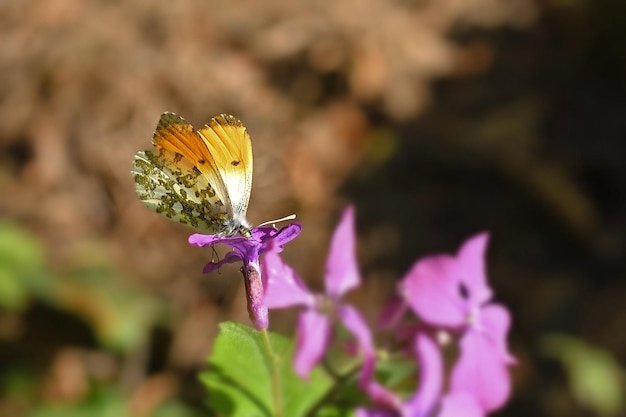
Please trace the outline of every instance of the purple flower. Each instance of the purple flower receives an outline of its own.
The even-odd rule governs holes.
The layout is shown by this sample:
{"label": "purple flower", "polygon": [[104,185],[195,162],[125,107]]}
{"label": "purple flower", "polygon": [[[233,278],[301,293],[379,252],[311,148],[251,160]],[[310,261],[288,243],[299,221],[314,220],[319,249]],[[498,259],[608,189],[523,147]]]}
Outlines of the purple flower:
{"label": "purple flower", "polygon": [[367,358],[374,359],[374,350],[371,334],[364,319],[354,307],[341,303],[341,296],[361,283],[356,258],[355,248],[354,209],[350,207],[345,210],[333,236],[325,270],[325,294],[313,294],[305,285],[300,278],[289,266],[285,264],[277,253],[269,251],[263,260],[262,267],[267,281],[265,301],[268,308],[283,308],[301,304],[306,307],[299,315],[297,327],[297,344],[294,365],[297,374],[304,378],[308,377],[311,370],[319,361],[327,350],[331,340],[333,323],[339,320],[356,339]]}
{"label": "purple flower", "polygon": [[264,289],[264,284],[259,266],[259,256],[271,248],[273,252],[280,252],[285,244],[296,238],[301,231],[302,227],[300,223],[295,222],[279,230],[273,227],[263,226],[252,229],[250,238],[242,236],[225,237],[217,235],[192,234],[187,241],[192,245],[201,247],[212,246],[219,243],[229,246],[234,250],[225,255],[223,259],[216,262],[210,262],[204,267],[203,272],[208,273],[217,269],[225,264],[239,261],[243,262],[242,272],[244,276],[246,291],[248,311],[251,320],[258,330],[267,328],[269,323],[267,306],[263,303]]}
{"label": "purple flower", "polygon": [[[414,395],[405,401],[370,378],[369,382],[365,389],[372,401],[378,408],[369,410],[361,408],[357,410],[356,417],[428,417],[432,416],[443,417],[480,417],[484,415],[477,403],[470,395],[451,393],[441,398],[441,392],[443,384],[443,361],[438,347],[432,339],[424,334],[418,333],[414,339],[413,349],[419,366],[419,386]],[[370,368],[368,371],[371,378],[374,370]]]}
{"label": "purple flower", "polygon": [[508,373],[508,366],[516,361],[507,350],[506,339],[510,324],[510,315],[504,307],[489,302],[493,294],[487,283],[484,260],[488,234],[483,233],[466,240],[456,256],[446,255],[434,255],[418,261],[403,280],[400,287],[406,301],[414,312],[428,324],[446,328],[460,332],[460,356],[452,371],[450,391],[460,396],[464,395],[475,398],[484,412],[489,412],[501,407],[510,395],[510,379]]}

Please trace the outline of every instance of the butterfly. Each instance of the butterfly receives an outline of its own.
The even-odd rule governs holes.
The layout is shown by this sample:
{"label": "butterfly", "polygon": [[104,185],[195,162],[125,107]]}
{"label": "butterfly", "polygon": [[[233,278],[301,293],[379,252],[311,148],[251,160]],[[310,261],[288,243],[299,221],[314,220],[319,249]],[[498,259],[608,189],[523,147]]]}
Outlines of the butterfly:
{"label": "butterfly", "polygon": [[136,192],[146,207],[170,219],[193,227],[205,233],[226,236],[240,235],[250,237],[252,228],[246,217],[252,183],[253,157],[250,137],[242,123],[231,115],[222,114],[215,117],[198,132],[180,116],[167,112],[161,115],[152,139],[152,147],[135,155],[131,172],[134,178]]}

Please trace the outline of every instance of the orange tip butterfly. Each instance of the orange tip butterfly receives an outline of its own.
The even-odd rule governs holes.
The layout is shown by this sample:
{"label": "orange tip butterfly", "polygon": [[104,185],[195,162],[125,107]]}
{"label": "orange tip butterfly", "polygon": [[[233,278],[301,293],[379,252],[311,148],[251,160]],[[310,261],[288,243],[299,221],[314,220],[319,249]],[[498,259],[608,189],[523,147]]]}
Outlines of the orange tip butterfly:
{"label": "orange tip butterfly", "polygon": [[246,218],[246,214],[252,185],[253,157],[250,137],[242,123],[234,116],[222,114],[215,117],[198,132],[180,116],[166,112],[161,116],[153,136],[152,147],[135,155],[131,172],[134,176],[136,192],[146,207],[170,219],[193,227],[205,233],[226,236],[240,235],[250,237],[252,227]]}

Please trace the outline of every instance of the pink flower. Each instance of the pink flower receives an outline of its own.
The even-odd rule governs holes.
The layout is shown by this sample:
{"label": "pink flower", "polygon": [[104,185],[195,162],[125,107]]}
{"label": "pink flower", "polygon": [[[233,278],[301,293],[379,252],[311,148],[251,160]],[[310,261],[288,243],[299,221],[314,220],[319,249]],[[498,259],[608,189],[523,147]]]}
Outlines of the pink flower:
{"label": "pink flower", "polygon": [[304,378],[308,377],[311,370],[321,359],[331,342],[332,326],[336,321],[340,321],[357,340],[366,357],[373,358],[374,352],[372,338],[366,323],[358,311],[354,307],[341,303],[343,294],[360,285],[360,277],[356,260],[355,246],[354,209],[350,207],[345,210],[333,236],[325,270],[325,294],[315,294],[310,291],[295,272],[285,264],[277,253],[270,251],[264,258],[262,264],[263,275],[267,278],[265,301],[268,308],[282,308],[298,305],[306,306],[298,317],[297,334],[297,345],[294,366],[297,374]]}
{"label": "pink flower", "polygon": [[267,306],[263,303],[264,285],[259,266],[259,256],[271,248],[273,252],[280,252],[285,244],[297,237],[301,231],[302,227],[300,223],[295,222],[279,230],[273,227],[263,226],[252,229],[250,238],[242,236],[225,237],[216,235],[192,234],[188,240],[191,245],[202,247],[211,246],[220,243],[231,247],[234,250],[228,253],[220,261],[208,263],[202,271],[208,273],[217,269],[225,264],[239,261],[243,262],[242,272],[244,275],[249,316],[255,326],[258,330],[267,328],[269,323]]}
{"label": "pink flower", "polygon": [[414,339],[413,348],[419,368],[419,387],[413,395],[405,401],[370,378],[369,383],[365,384],[365,389],[373,403],[378,407],[374,409],[358,409],[356,413],[357,417],[429,417],[433,416],[442,417],[483,417],[484,413],[471,395],[453,392],[442,397],[441,392],[444,379],[444,371],[443,360],[438,347],[434,341],[424,334],[418,332]]}
{"label": "pink flower", "polygon": [[511,386],[507,367],[515,361],[507,349],[506,339],[510,324],[510,313],[501,305],[490,303],[492,292],[487,283],[484,262],[485,252],[488,236],[485,232],[466,240],[456,257],[444,254],[431,256],[418,261],[403,280],[400,286],[401,292],[412,310],[428,324],[461,332],[460,345],[461,354],[452,371],[451,382],[451,393],[468,396],[476,399],[483,412],[489,412],[500,408],[509,397]]}

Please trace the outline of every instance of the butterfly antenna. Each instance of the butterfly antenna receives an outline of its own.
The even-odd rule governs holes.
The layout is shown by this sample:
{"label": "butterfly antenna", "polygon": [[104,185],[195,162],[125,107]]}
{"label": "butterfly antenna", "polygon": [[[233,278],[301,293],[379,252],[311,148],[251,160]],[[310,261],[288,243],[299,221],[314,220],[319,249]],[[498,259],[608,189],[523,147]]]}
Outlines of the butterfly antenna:
{"label": "butterfly antenna", "polygon": [[296,218],[296,216],[295,214],[291,214],[291,215],[278,219],[268,221],[258,225],[258,226],[255,227],[260,227],[269,225],[271,224],[274,228],[276,223],[284,221],[292,220]]}

